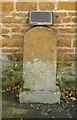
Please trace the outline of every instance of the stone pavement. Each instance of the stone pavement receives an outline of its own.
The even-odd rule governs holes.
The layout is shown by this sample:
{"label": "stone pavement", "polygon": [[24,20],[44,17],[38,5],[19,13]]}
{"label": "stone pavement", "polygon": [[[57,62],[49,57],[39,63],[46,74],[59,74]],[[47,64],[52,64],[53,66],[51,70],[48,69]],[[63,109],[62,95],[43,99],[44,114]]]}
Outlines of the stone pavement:
{"label": "stone pavement", "polygon": [[2,111],[3,118],[73,118],[77,116],[75,116],[76,114],[76,106],[77,108],[75,101],[67,101],[65,102],[63,101],[62,100],[60,104],[52,104],[54,105],[46,104],[38,104],[40,103],[35,104],[29,103],[31,104],[27,103],[29,104],[19,104],[17,100],[16,101],[16,97],[15,93],[8,92],[4,92],[6,93],[3,93],[3,98],[2,102],[3,102],[2,108],[4,109],[2,109],[3,113]]}

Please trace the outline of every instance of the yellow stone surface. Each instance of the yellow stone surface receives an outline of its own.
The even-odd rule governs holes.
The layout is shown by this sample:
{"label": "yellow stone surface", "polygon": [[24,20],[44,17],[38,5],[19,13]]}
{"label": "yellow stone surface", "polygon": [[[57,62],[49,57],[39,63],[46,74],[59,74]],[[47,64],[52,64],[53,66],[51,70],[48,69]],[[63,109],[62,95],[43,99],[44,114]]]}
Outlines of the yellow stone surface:
{"label": "yellow stone surface", "polygon": [[55,88],[56,86],[56,51],[57,49],[56,44],[57,46],[56,41],[55,33],[50,28],[46,27],[35,27],[31,29],[25,34],[24,41],[24,46],[23,63],[23,71],[24,89],[35,90],[43,90],[48,91],[57,89]]}
{"label": "yellow stone surface", "polygon": [[55,32],[51,29],[46,27],[34,27],[25,34],[24,43],[24,60],[27,61],[32,61],[37,58],[37,59],[46,60],[53,61],[51,60],[56,60],[56,41],[57,43],[56,38]]}

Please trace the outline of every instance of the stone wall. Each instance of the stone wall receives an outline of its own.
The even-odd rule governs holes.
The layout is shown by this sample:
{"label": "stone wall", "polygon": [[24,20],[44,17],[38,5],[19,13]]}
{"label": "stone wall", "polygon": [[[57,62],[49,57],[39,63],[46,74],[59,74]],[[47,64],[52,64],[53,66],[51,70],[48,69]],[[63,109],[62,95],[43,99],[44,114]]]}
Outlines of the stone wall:
{"label": "stone wall", "polygon": [[0,56],[0,60],[4,61],[3,62],[2,66],[3,70],[3,85],[6,86],[15,85],[22,81],[22,65],[23,53],[23,49],[24,35],[27,30],[32,27],[29,25],[28,24],[28,11],[31,10],[52,10],[54,13],[54,26],[51,26],[51,27],[55,32],[57,36],[57,79],[60,86],[60,87],[69,88],[71,87],[71,83],[72,84],[72,88],[75,88],[75,77],[76,79],[75,72],[75,60],[76,62],[75,51],[77,46],[76,39],[76,34],[75,34],[77,29],[75,24],[77,20],[76,13],[76,7],[77,3],[75,2],[64,2],[66,1],[56,3],[56,2],[33,2],[22,2],[10,0],[7,2],[0,2],[0,10],[3,12],[0,12],[0,29],[1,33],[0,38],[0,50],[2,50],[2,54]]}

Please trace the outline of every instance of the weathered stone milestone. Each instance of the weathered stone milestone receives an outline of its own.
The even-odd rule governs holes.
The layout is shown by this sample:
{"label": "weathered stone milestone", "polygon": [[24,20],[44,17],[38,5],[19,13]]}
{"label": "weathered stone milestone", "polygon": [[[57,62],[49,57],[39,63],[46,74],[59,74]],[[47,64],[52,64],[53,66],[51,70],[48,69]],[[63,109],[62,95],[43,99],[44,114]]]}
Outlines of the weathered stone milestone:
{"label": "weathered stone milestone", "polygon": [[34,102],[49,103],[53,103],[60,102],[60,97],[59,90],[60,89],[56,88],[56,41],[57,43],[56,38],[54,31],[52,29],[45,27],[35,27],[31,29],[25,34],[24,41],[24,47],[23,64],[23,77],[24,83],[23,87],[24,89],[23,93],[20,93],[20,102]]}

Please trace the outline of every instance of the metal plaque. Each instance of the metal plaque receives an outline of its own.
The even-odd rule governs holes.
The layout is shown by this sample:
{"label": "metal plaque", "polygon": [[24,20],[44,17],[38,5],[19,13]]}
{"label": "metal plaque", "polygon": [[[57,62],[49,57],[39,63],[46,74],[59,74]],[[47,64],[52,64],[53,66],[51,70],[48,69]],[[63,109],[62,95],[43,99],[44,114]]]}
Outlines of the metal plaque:
{"label": "metal plaque", "polygon": [[53,12],[49,11],[30,11],[29,14],[29,24],[32,25],[53,25]]}

